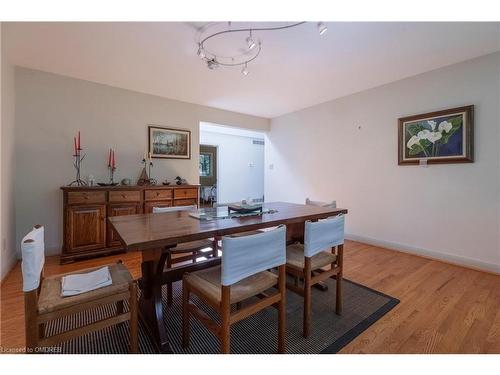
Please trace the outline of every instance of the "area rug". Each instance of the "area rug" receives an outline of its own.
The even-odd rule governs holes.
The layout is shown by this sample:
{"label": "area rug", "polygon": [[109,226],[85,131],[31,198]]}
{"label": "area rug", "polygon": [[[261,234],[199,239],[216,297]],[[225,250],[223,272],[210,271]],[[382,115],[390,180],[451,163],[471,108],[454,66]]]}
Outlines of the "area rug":
{"label": "area rug", "polygon": [[[335,315],[335,280],[330,279],[325,283],[329,286],[327,291],[313,289],[312,302],[311,334],[307,340],[302,337],[302,316],[303,298],[287,290],[287,315],[286,327],[287,333],[286,352],[292,354],[336,353],[396,306],[399,300],[349,280],[344,280],[344,303],[342,316]],[[231,327],[231,353],[256,354],[275,353],[277,349],[277,310],[271,307],[237,323]],[[185,350],[181,348],[181,329],[182,325],[181,310],[181,282],[176,282],[173,287],[174,303],[169,309],[164,301],[165,323],[173,353],[195,353],[202,354],[219,353],[220,345],[218,339],[200,323],[196,319],[191,318],[190,348]],[[128,321],[120,325],[112,327],[77,338],[62,344],[60,353],[77,354],[111,354],[128,353]],[[86,324],[104,316],[110,316],[116,313],[116,305],[107,305],[94,310],[58,320],[47,325],[47,334],[52,335],[74,326]],[[139,333],[140,353],[157,353],[155,347],[146,333],[145,327],[140,322]],[[210,315],[217,317],[211,310],[200,301],[194,301]],[[164,299],[166,302],[166,289],[163,287]]]}

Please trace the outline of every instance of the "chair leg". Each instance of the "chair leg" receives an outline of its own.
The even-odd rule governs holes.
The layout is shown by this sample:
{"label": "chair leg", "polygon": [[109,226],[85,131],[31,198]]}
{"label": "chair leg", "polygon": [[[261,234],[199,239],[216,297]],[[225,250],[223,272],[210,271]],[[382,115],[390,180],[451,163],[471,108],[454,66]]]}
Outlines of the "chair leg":
{"label": "chair leg", "polygon": [[215,258],[218,256],[218,247],[219,237],[215,236],[212,245],[212,257]]}
{"label": "chair leg", "polygon": [[286,265],[279,266],[279,291],[281,295],[278,308],[278,353],[285,353],[286,349]]}
{"label": "chair leg", "polygon": [[310,332],[311,308],[311,295],[312,291],[311,278],[311,258],[305,257],[304,280],[304,291],[303,324],[303,335],[306,339],[309,336]]}
{"label": "chair leg", "polygon": [[220,335],[221,345],[221,353],[226,354],[230,353],[230,286],[222,286],[221,319]]}
{"label": "chair leg", "polygon": [[336,278],[336,314],[341,316],[342,312],[342,287],[343,279],[341,274],[339,273]]}
{"label": "chair leg", "polygon": [[39,338],[40,340],[45,338],[45,332],[46,324],[44,323],[40,323],[39,326]]}
{"label": "chair leg", "polygon": [[182,304],[182,347],[185,349],[189,347],[190,323],[189,302],[190,294],[189,287],[188,283],[183,281]]}
{"label": "chair leg", "polygon": [[338,255],[337,264],[339,268],[339,272],[336,276],[336,314],[340,315],[342,314],[343,302],[342,294],[343,274],[343,245],[339,245],[337,249],[338,252],[337,257]]}
{"label": "chair leg", "polygon": [[[138,353],[138,318],[137,295],[137,285],[134,280],[130,285],[130,298],[129,302],[130,308],[130,353]],[[122,311],[123,313],[123,301],[121,301]]]}
{"label": "chair leg", "polygon": [[[172,283],[170,282],[169,282],[166,284],[167,288],[167,306],[171,307],[173,300],[172,287]],[[169,253],[168,252],[166,262],[168,270],[172,268],[172,255]]]}
{"label": "chair leg", "polygon": [[39,327],[37,323],[37,295],[37,290],[32,291],[24,293],[25,307],[25,335],[26,353],[34,353],[36,348],[38,345],[40,332]]}

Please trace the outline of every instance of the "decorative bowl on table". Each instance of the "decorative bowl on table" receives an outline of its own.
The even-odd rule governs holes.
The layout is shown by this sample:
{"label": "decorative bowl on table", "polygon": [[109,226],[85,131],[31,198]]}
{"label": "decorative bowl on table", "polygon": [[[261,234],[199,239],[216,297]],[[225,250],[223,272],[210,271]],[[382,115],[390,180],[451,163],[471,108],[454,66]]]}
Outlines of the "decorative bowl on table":
{"label": "decorative bowl on table", "polygon": [[262,207],[263,207],[262,203],[234,203],[228,205],[228,211],[232,211],[243,214],[245,213],[249,213],[258,211],[262,211]]}

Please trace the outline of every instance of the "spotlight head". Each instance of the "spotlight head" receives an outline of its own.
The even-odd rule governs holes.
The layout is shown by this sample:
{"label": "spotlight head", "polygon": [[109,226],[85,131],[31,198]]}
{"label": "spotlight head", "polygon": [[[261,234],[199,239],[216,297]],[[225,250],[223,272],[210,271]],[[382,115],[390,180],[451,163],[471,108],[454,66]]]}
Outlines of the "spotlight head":
{"label": "spotlight head", "polygon": [[246,38],[246,42],[249,50],[253,49],[256,45],[256,44],[252,37],[250,36]]}
{"label": "spotlight head", "polygon": [[249,73],[247,66],[247,64],[246,62],[241,72],[244,76],[247,76]]}
{"label": "spotlight head", "polygon": [[203,59],[207,56],[206,55],[204,51],[203,47],[200,46],[197,53],[200,58]]}
{"label": "spotlight head", "polygon": [[317,26],[318,26],[318,30],[320,35],[324,35],[327,31],[328,28],[327,27],[323,22],[319,22]]}

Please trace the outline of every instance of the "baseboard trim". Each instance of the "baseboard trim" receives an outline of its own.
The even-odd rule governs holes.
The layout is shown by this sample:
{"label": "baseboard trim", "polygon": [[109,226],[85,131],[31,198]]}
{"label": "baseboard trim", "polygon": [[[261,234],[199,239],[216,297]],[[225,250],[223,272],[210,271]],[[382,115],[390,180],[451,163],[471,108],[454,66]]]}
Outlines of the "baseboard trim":
{"label": "baseboard trim", "polygon": [[18,260],[17,258],[17,254],[13,253],[8,259],[6,265],[7,263],[7,268],[6,266],[7,271],[2,275],[0,282],[0,284],[3,284],[3,282],[12,271],[16,265]]}
{"label": "baseboard trim", "polygon": [[402,252],[444,262],[459,266],[500,275],[500,264],[492,264],[475,259],[465,257],[446,253],[442,253],[426,249],[419,248],[397,243],[372,238],[353,234],[346,234],[346,239],[388,249]]}
{"label": "baseboard trim", "polygon": [[51,256],[60,255],[61,253],[61,247],[60,245],[57,245],[53,246],[47,246],[45,250],[45,255],[47,256]]}

